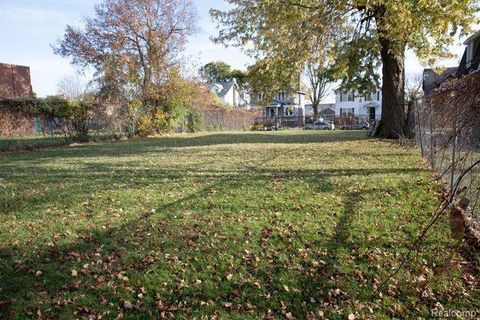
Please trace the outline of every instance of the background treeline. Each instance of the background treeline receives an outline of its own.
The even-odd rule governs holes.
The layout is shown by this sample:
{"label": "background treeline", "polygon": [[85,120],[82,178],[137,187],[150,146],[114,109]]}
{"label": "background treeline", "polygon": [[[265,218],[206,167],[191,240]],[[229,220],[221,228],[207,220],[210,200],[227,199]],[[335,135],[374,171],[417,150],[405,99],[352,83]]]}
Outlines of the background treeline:
{"label": "background treeline", "polygon": [[240,109],[227,108],[219,103],[214,95],[201,85],[191,83],[189,90],[184,92],[185,96],[181,97],[176,96],[180,91],[174,90],[175,94],[166,100],[164,104],[159,104],[152,108],[145,108],[140,101],[120,103],[106,103],[93,94],[87,94],[75,99],[57,96],[16,101],[0,101],[0,135],[4,138],[0,139],[0,151],[34,150],[39,148],[59,146],[77,142],[118,140],[138,136],[142,137],[173,132],[182,133],[193,133],[201,131],[249,130],[256,114]]}

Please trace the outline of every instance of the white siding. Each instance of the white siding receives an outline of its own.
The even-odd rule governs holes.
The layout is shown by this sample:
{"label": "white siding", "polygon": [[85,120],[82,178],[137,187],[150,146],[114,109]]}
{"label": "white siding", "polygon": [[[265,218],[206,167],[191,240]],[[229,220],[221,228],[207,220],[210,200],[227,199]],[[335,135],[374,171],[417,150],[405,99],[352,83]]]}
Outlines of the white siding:
{"label": "white siding", "polygon": [[341,109],[354,108],[354,117],[364,118],[368,120],[370,115],[369,107],[375,107],[375,111],[376,119],[379,120],[381,116],[381,111],[382,99],[381,90],[377,88],[377,92],[373,93],[371,99],[366,100],[364,95],[360,95],[356,92],[354,101],[348,101],[346,92],[342,93],[338,90],[336,94],[336,98],[335,111],[336,117],[341,117]]}

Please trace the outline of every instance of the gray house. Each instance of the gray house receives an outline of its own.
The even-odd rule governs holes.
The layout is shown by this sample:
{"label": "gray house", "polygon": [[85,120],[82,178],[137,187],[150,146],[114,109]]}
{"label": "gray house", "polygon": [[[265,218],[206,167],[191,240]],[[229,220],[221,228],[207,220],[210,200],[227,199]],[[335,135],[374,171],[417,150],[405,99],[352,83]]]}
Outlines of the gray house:
{"label": "gray house", "polygon": [[456,74],[457,77],[461,77],[470,74],[474,72],[480,71],[480,31],[479,31],[467,39],[463,44],[467,46],[466,48],[459,67]]}
{"label": "gray house", "polygon": [[441,84],[451,79],[455,78],[457,73],[458,69],[457,67],[451,67],[445,69],[442,73],[438,73],[431,69],[425,69],[423,73],[423,90],[426,95],[430,94],[430,92],[436,88],[440,88]]}
{"label": "gray house", "polygon": [[305,123],[305,93],[301,91],[282,91],[277,93],[274,99],[265,104],[265,95],[262,93],[255,93],[251,94],[251,100],[250,102],[252,106],[261,106],[262,112],[261,121],[267,124],[275,123],[276,125],[292,127],[303,126]]}
{"label": "gray house", "polygon": [[425,69],[423,73],[423,90],[425,95],[429,95],[435,88],[441,88],[442,84],[446,83],[451,80],[456,78],[460,78],[476,72],[480,71],[480,30],[478,32],[469,37],[464,43],[466,47],[464,54],[458,68],[456,67],[447,68],[440,73],[438,73],[431,69]]}

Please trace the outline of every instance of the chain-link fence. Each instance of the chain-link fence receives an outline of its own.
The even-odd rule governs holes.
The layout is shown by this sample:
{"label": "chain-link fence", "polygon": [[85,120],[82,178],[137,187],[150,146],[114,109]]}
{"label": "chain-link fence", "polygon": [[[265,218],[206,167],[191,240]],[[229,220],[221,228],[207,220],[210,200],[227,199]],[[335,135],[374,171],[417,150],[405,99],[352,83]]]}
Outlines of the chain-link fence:
{"label": "chain-link fence", "polygon": [[438,174],[438,178],[445,184],[451,198],[461,199],[469,202],[470,214],[474,224],[480,225],[480,74],[475,74],[460,79],[456,79],[444,84],[427,97],[416,103],[415,114],[415,136],[424,156]]}

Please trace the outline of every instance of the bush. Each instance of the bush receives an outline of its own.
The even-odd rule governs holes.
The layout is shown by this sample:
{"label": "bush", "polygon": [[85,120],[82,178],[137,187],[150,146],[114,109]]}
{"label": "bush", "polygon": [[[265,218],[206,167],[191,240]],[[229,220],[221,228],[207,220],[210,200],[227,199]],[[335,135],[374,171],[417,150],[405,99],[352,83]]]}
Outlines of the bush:
{"label": "bush", "polygon": [[203,120],[203,124],[204,128],[208,131],[247,131],[254,122],[257,115],[255,112],[238,109],[228,109],[222,106],[213,106],[215,107],[205,108],[199,111],[201,114]]}
{"label": "bush", "polygon": [[186,131],[189,133],[193,133],[201,131],[202,123],[202,119],[201,115],[197,112],[193,110],[189,109],[186,114],[185,116],[186,124]]}
{"label": "bush", "polygon": [[153,131],[152,124],[151,116],[147,115],[143,115],[145,116],[141,116],[138,121],[138,135],[141,137],[146,137],[152,134]]}
{"label": "bush", "polygon": [[161,107],[155,107],[151,112],[151,120],[152,130],[156,132],[157,133],[161,133],[166,131],[170,131],[172,126],[171,124],[172,120],[172,116],[168,113],[163,111]]}
{"label": "bush", "polygon": [[36,99],[35,103],[36,107],[36,112],[43,117],[50,120],[49,122],[63,122],[62,128],[66,134],[69,130],[70,126],[81,141],[87,141],[89,130],[89,121],[93,116],[98,106],[95,103],[88,101],[68,100],[61,97],[48,97],[44,99]]}

